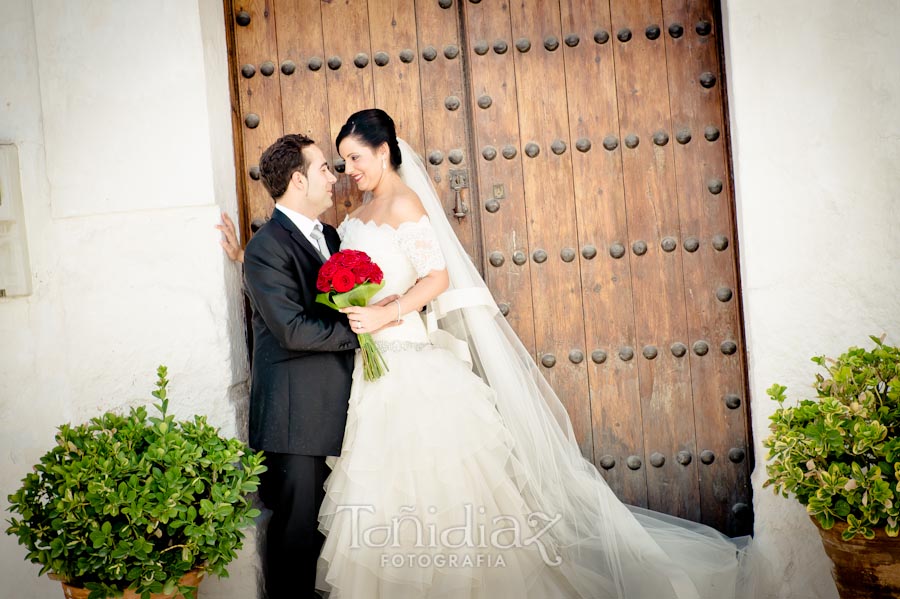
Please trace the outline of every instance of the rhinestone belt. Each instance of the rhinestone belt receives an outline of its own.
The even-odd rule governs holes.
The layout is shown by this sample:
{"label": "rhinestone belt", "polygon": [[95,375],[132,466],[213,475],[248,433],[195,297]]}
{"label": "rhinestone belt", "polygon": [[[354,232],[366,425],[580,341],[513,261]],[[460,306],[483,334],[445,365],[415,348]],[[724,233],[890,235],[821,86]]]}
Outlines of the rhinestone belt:
{"label": "rhinestone belt", "polygon": [[381,352],[386,352],[419,351],[432,347],[432,343],[394,340],[395,341],[375,341],[375,344]]}

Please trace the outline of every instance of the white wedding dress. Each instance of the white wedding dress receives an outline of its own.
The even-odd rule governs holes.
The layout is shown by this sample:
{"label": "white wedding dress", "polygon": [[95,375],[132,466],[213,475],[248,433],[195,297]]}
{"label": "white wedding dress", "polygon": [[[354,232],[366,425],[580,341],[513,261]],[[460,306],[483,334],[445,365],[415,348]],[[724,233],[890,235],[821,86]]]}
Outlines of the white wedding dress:
{"label": "white wedding dress", "polygon": [[420,161],[404,143],[402,177],[419,195],[429,215],[395,228],[348,217],[339,228],[343,248],[364,251],[383,269],[385,285],[374,299],[405,292],[430,271],[448,268],[452,288],[430,307],[428,319],[415,312],[403,315],[403,324],[374,334],[390,371],[374,382],[365,381],[358,354],[341,456],[327,458],[332,471],[325,484],[326,495],[319,513],[319,529],[327,536],[318,563],[317,586],[331,599],[724,599],[752,595],[741,546],[708,527],[625,505],[619,502],[595,468],[581,456],[563,408],[505,322],[451,231]]}
{"label": "white wedding dress", "polygon": [[[527,522],[529,508],[510,438],[495,407],[492,392],[465,364],[448,351],[431,345],[423,319],[415,312],[403,315],[403,324],[374,334],[390,371],[375,382],[364,381],[358,355],[341,458],[328,458],[333,471],[326,483],[326,496],[319,514],[320,528],[326,537],[320,560],[320,588],[332,588],[331,598],[388,599],[458,598],[519,599],[530,597],[578,597],[555,566],[546,565],[536,544],[525,546],[525,538],[534,536]],[[385,285],[373,300],[407,291],[423,275],[446,267],[426,216],[417,223],[405,223],[398,228],[350,219],[341,225],[342,249],[364,250],[384,272]],[[491,519],[498,514],[515,518],[516,524],[504,519],[502,528],[519,527],[522,548],[491,548]],[[513,530],[496,544],[505,547],[516,543]],[[374,531],[367,541],[363,533],[371,527]]]}

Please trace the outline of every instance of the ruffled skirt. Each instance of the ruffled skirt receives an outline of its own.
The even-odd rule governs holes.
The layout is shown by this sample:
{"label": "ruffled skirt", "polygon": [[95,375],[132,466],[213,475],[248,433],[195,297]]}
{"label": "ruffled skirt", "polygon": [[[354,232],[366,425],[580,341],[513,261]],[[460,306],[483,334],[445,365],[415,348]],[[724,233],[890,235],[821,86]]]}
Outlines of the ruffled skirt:
{"label": "ruffled skirt", "polygon": [[578,596],[556,564],[559,559],[549,533],[554,519],[533,511],[528,500],[531,492],[515,457],[513,443],[494,405],[493,392],[467,366],[445,350],[431,347],[384,353],[390,372],[375,382],[364,381],[358,363],[355,372],[341,457],[328,459],[333,470],[326,483],[326,495],[319,514],[319,529],[327,536],[318,564],[317,588],[330,592],[329,599],[484,599],[565,598]]}

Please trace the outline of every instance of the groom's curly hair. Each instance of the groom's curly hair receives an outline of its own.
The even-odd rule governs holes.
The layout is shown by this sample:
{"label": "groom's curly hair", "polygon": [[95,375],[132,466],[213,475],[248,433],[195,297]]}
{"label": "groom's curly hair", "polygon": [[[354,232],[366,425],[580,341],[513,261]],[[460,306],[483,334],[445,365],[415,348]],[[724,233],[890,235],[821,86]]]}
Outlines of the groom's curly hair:
{"label": "groom's curly hair", "polygon": [[278,200],[286,191],[291,178],[294,172],[299,172],[306,177],[309,163],[302,150],[314,144],[313,140],[303,134],[288,134],[278,139],[262,153],[259,165],[260,178],[264,186],[274,200]]}

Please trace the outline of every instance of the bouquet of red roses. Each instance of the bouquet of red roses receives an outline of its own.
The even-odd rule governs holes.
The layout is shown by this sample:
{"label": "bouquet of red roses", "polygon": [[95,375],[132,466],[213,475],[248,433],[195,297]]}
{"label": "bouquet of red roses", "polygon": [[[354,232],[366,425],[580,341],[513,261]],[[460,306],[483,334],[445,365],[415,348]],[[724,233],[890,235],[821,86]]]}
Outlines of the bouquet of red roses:
{"label": "bouquet of red roses", "polygon": [[[383,286],[383,273],[365,252],[353,250],[342,250],[332,255],[320,269],[317,281],[317,288],[321,293],[317,295],[316,301],[337,310],[351,306],[366,306],[369,301]],[[365,380],[372,381],[382,376],[388,369],[384,359],[369,333],[357,334],[360,344]]]}

